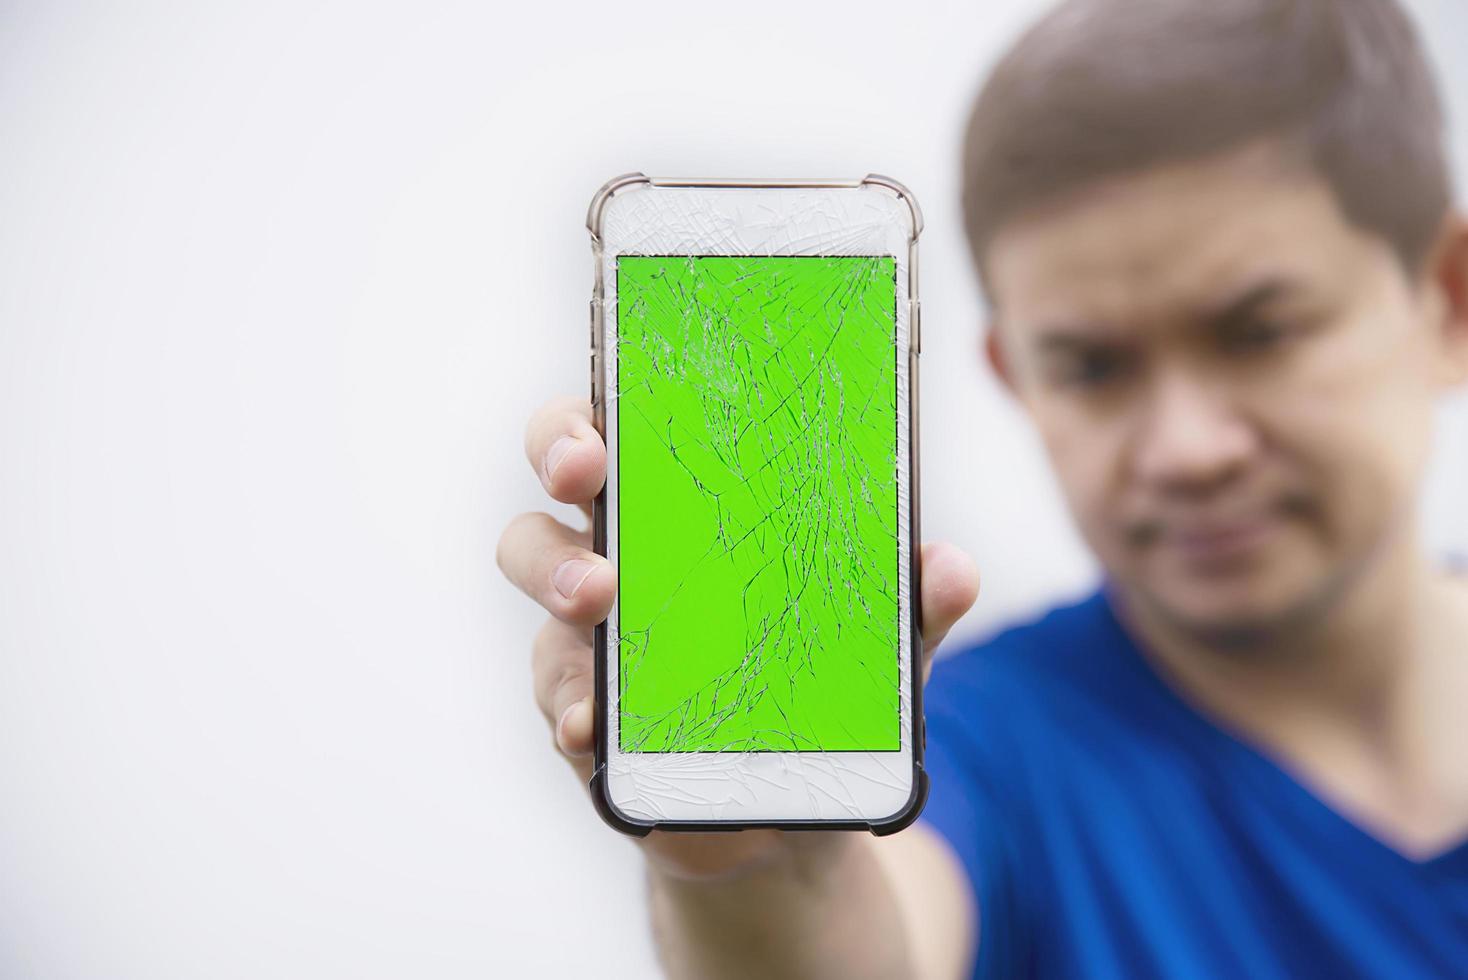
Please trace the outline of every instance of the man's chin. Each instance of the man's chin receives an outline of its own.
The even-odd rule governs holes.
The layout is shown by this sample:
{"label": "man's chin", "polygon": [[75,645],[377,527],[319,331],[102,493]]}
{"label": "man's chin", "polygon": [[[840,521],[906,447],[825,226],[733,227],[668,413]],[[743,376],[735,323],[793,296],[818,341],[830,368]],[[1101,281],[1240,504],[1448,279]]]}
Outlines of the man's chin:
{"label": "man's chin", "polygon": [[1267,647],[1309,628],[1327,614],[1334,597],[1330,588],[1305,588],[1285,589],[1236,583],[1204,583],[1170,582],[1159,586],[1138,588],[1139,597],[1155,616],[1163,620],[1172,628],[1208,646],[1243,651],[1256,647]]}

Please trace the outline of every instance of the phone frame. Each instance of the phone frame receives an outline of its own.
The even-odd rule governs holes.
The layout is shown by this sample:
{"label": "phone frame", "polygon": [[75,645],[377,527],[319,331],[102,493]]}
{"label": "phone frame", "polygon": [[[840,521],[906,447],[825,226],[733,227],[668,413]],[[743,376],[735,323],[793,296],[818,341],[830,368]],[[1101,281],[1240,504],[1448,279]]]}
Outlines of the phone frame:
{"label": "phone frame", "polygon": [[[591,399],[594,424],[605,441],[607,437],[607,401],[606,302],[604,221],[607,205],[616,195],[651,188],[849,189],[865,187],[893,195],[906,206],[911,218],[906,257],[908,320],[907,390],[908,454],[908,620],[909,624],[908,709],[911,715],[905,727],[913,766],[909,798],[895,813],[877,820],[805,818],[793,819],[679,820],[646,821],[630,818],[614,804],[609,785],[609,674],[608,621],[602,621],[594,629],[594,763],[590,786],[593,803],[603,820],[622,833],[640,837],[657,830],[692,832],[727,831],[760,828],[787,830],[866,830],[878,835],[891,834],[911,824],[920,812],[928,792],[928,777],[924,767],[925,730],[922,706],[922,632],[920,595],[919,370],[921,327],[918,288],[918,241],[923,225],[921,211],[910,190],[892,178],[874,174],[855,179],[650,178],[640,173],[628,173],[609,180],[594,194],[587,216],[595,267],[590,314]],[[608,486],[604,483],[592,505],[594,551],[608,557]],[[769,753],[781,756],[822,755],[822,753]]]}

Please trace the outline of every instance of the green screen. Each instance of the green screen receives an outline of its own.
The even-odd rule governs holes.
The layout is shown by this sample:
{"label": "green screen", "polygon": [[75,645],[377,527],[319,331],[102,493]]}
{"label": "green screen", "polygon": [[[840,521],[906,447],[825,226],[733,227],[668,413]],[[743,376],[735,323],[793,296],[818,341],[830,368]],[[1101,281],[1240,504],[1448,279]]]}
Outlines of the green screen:
{"label": "green screen", "polygon": [[891,256],[826,257],[620,256],[617,263],[617,368],[611,409],[617,418],[620,745],[623,752],[895,751],[900,748],[895,266]]}

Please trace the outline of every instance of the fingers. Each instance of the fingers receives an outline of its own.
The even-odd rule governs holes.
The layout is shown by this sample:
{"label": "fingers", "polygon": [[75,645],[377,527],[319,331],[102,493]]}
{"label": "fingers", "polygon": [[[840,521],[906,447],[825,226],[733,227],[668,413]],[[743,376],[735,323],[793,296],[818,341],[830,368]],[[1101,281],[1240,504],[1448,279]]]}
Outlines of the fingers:
{"label": "fingers", "polygon": [[[548,568],[551,579],[569,563],[592,559],[606,566],[605,560],[586,552],[576,543],[583,537],[542,514],[526,514],[512,523],[501,540],[501,565],[508,575],[556,615],[538,633],[533,646],[533,673],[536,702],[552,728],[556,746],[587,779],[594,737],[593,650],[585,632],[572,624],[604,619],[615,590],[615,576],[609,566],[595,568],[582,581],[582,589],[593,582],[594,601],[562,605],[541,595]],[[932,654],[954,623],[971,607],[979,591],[979,573],[974,563],[963,551],[947,543],[929,543],[921,548],[922,610],[925,643],[924,674],[925,678]],[[517,564],[529,551],[573,557],[546,560],[531,553],[525,565]]]}
{"label": "fingers", "polygon": [[527,457],[548,493],[558,501],[588,506],[604,484],[606,472],[606,453],[603,441],[591,422],[591,406],[585,398],[566,397],[554,400],[538,410],[527,425],[525,446]]}
{"label": "fingers", "polygon": [[526,513],[512,520],[501,535],[496,556],[500,568],[511,581],[558,619],[570,624],[589,626],[605,620],[610,610],[616,588],[616,573],[607,559],[588,550],[589,535],[571,529],[543,513]]}
{"label": "fingers", "polygon": [[930,662],[933,652],[957,620],[967,612],[977,598],[979,587],[979,572],[974,562],[965,552],[948,542],[924,543],[921,552],[921,601],[925,664]]}
{"label": "fingers", "polygon": [[584,635],[570,626],[553,619],[540,630],[533,645],[532,666],[536,702],[552,727],[557,747],[568,757],[577,758],[592,752],[593,728],[593,650]]}

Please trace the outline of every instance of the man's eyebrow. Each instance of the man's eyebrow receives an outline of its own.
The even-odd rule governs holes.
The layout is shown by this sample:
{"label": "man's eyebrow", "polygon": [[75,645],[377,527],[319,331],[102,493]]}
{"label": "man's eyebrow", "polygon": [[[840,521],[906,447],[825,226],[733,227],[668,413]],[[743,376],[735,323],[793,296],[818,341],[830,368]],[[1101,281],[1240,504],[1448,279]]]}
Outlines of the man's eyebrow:
{"label": "man's eyebrow", "polygon": [[1056,324],[1042,328],[1036,340],[1036,345],[1042,353],[1064,353],[1080,350],[1093,350],[1098,348],[1119,347],[1126,343],[1125,339],[1105,329],[1081,324]]}
{"label": "man's eyebrow", "polygon": [[[1275,275],[1251,283],[1219,302],[1202,307],[1192,318],[1206,329],[1223,329],[1246,319],[1271,303],[1289,296],[1297,290],[1297,283],[1286,277]],[[1124,347],[1133,343],[1132,339],[1109,328],[1102,322],[1077,321],[1057,321],[1042,325],[1036,332],[1035,346],[1043,353],[1069,353],[1074,351]]]}
{"label": "man's eyebrow", "polygon": [[1205,326],[1216,329],[1226,327],[1246,319],[1260,309],[1294,291],[1294,283],[1282,277],[1274,276],[1255,283],[1239,291],[1224,301],[1202,310],[1197,320]]}

